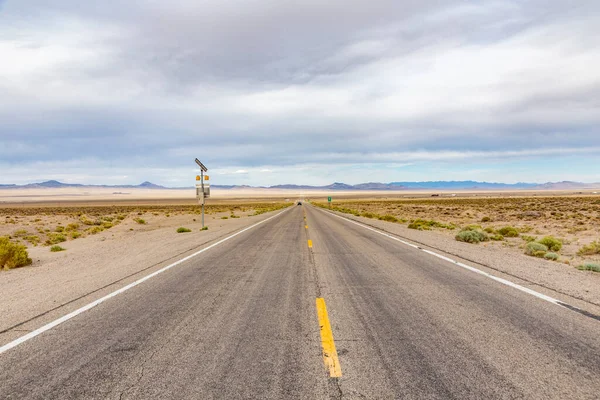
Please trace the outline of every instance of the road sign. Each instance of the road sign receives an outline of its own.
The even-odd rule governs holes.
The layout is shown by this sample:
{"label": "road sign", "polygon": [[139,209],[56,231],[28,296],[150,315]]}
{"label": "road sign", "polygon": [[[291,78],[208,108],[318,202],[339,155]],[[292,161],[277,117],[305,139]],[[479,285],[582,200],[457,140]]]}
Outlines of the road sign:
{"label": "road sign", "polygon": [[332,197],[330,195],[328,198],[328,202],[331,202],[332,201]]}

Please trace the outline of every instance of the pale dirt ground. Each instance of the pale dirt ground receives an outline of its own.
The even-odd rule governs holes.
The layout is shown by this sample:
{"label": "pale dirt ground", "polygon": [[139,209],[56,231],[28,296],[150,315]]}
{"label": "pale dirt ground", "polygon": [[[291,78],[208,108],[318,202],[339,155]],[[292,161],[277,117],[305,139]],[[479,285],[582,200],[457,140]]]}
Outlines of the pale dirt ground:
{"label": "pale dirt ground", "polygon": [[[9,332],[0,333],[0,344],[5,343],[21,335],[117,289],[147,274],[198,250],[203,246],[269,217],[280,211],[274,211],[251,216],[252,211],[236,212],[239,218],[224,220],[220,217],[231,215],[229,210],[206,216],[207,231],[201,231],[200,215],[171,213],[169,218],[162,213],[156,217],[152,212],[141,215],[148,222],[145,226],[134,222],[133,217],[138,217],[137,213],[126,218],[121,224],[97,234],[59,244],[68,251],[52,253],[47,246],[30,246],[29,251],[34,263],[30,266],[0,272],[0,291],[3,300],[0,304],[0,332],[37,316],[42,316]],[[44,216],[44,220],[63,223],[73,219],[72,217],[54,217]],[[176,229],[182,225],[193,230],[189,233],[176,233]],[[54,312],[49,310],[67,304]]]}

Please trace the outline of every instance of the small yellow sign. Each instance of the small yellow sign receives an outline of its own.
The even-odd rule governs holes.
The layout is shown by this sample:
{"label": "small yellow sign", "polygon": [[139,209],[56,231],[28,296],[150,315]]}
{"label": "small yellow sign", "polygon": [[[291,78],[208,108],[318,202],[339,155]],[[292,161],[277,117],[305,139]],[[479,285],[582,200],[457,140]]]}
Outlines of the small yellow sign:
{"label": "small yellow sign", "polygon": [[199,175],[196,176],[196,181],[200,181],[201,179]]}
{"label": "small yellow sign", "polygon": [[209,176],[208,175],[204,175],[204,180],[209,180]]}

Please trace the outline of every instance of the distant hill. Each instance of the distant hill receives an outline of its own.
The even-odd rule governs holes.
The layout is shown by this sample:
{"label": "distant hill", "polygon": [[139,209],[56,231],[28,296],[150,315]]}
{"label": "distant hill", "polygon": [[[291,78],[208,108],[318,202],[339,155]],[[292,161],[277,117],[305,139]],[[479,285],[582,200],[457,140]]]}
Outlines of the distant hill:
{"label": "distant hill", "polygon": [[[488,182],[466,181],[428,181],[426,182],[395,182],[387,183],[371,182],[352,185],[339,182],[335,182],[329,185],[320,186],[285,184],[266,187],[256,187],[245,185],[210,185],[214,189],[230,190],[253,189],[321,190],[326,191],[369,191],[412,190],[523,190],[527,189],[540,190],[563,190],[600,189],[600,183],[585,183],[568,181],[558,182],[550,182],[542,184],[536,183],[518,183],[512,184]],[[61,188],[99,188],[140,189],[162,190],[167,189],[192,189],[193,186],[187,187],[169,188],[146,181],[138,185],[98,185],[68,184],[53,180],[23,185],[5,184],[0,184],[0,189]]]}
{"label": "distant hill", "polygon": [[68,188],[132,188],[155,189],[166,189],[168,188],[145,181],[139,185],[95,185],[73,184],[64,183],[54,180],[50,180],[44,182],[21,185],[9,184],[11,185],[0,185],[0,188],[7,189],[34,189],[38,188],[45,189]]}

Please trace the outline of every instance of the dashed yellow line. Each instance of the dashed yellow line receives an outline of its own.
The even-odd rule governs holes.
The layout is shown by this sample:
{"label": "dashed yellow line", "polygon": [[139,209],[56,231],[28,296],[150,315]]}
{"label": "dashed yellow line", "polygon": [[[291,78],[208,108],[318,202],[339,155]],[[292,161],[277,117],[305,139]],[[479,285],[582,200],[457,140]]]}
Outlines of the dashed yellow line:
{"label": "dashed yellow line", "polygon": [[316,305],[320,328],[320,332],[323,352],[323,359],[326,367],[329,369],[330,377],[337,378],[342,376],[341,367],[336,349],[325,302],[324,298],[316,298]]}
{"label": "dashed yellow line", "polygon": [[312,240],[308,240],[308,247],[310,248],[314,247],[313,246]]}

